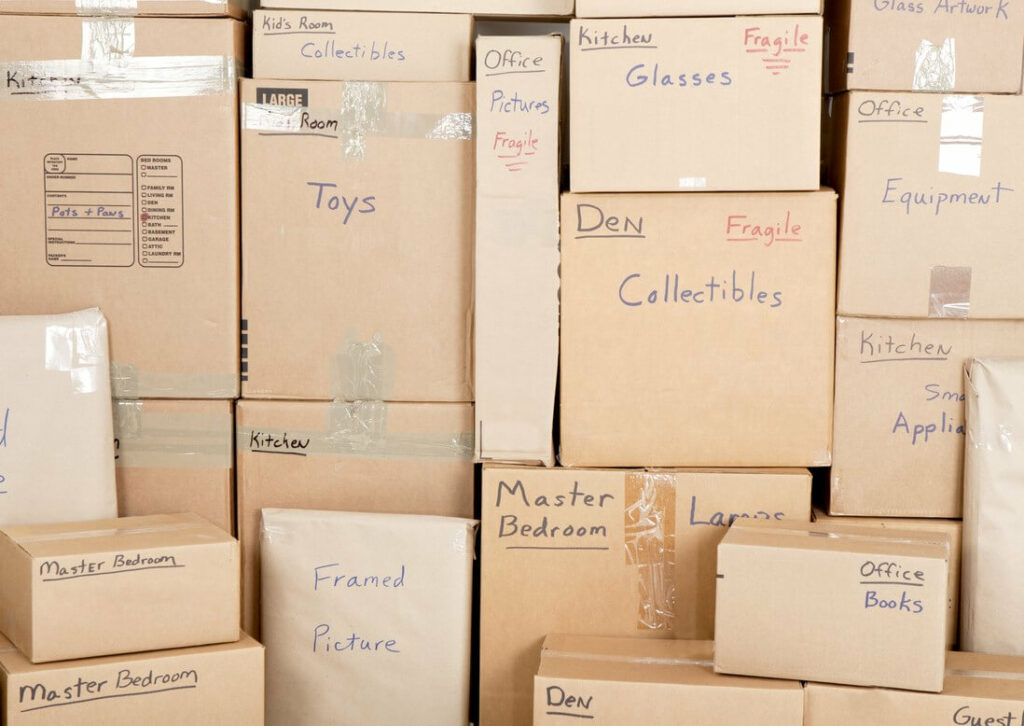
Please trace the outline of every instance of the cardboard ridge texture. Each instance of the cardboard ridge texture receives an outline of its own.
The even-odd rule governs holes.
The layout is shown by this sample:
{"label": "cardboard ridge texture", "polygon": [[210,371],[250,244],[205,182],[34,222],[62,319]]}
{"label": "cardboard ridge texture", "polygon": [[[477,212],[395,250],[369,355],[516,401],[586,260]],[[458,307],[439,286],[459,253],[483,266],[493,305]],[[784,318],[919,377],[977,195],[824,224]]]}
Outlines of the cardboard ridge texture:
{"label": "cardboard ridge texture", "polygon": [[63,315],[0,316],[0,525],[17,525],[75,521],[84,518],[107,518],[117,516],[111,412],[107,322],[100,310],[93,308]]}
{"label": "cardboard ridge texture", "polygon": [[518,16],[564,16],[571,15],[573,11],[573,0],[269,0],[260,4],[264,8],[276,8],[405,12],[466,13],[475,15]]}
{"label": "cardboard ridge texture", "polygon": [[267,648],[267,726],[338,724],[340,712],[347,723],[416,724],[447,726],[468,721],[473,567],[476,522],[468,519],[427,516],[263,509],[261,533],[262,585],[262,636]]}
{"label": "cardboard ridge texture", "polygon": [[175,514],[46,525],[0,527],[0,630],[33,663],[236,641],[239,637],[239,558],[237,541],[215,525],[194,514]]}
{"label": "cardboard ridge texture", "polygon": [[142,723],[159,726],[187,723],[199,726],[219,726],[226,723],[262,725],[264,717],[264,648],[244,633],[239,641],[221,644],[37,664],[33,664],[6,639],[0,636],[0,682],[3,722],[11,726],[61,726],[72,722],[78,726],[135,726]]}
{"label": "cardboard ridge texture", "polygon": [[1017,437],[1024,424],[1020,409],[1024,393],[1024,358],[978,358],[964,365],[968,430],[966,439],[965,458],[963,532],[964,540],[960,639],[964,649],[985,653],[1024,655],[1024,639],[1015,624],[1024,593],[1024,567],[1019,556],[1021,535],[1018,521],[1024,510],[1020,487],[1024,461],[1017,445]]}
{"label": "cardboard ridge texture", "polygon": [[949,536],[938,532],[739,520],[728,531],[718,548],[715,645],[715,672],[938,692],[942,690],[948,586]]}

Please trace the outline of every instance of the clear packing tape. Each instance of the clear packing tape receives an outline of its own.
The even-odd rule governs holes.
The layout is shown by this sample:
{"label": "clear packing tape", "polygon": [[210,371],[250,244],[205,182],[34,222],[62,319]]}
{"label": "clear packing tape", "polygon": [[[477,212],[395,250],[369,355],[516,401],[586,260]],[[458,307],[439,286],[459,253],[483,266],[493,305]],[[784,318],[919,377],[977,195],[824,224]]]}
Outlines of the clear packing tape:
{"label": "clear packing tape", "polygon": [[107,341],[106,322],[98,309],[91,309],[70,314],[73,325],[51,324],[45,327],[45,370],[66,372],[70,375],[73,391],[82,394],[90,394],[99,391],[102,376],[106,376]]}
{"label": "clear packing tape", "polygon": [[346,82],[344,86],[339,110],[254,103],[247,103],[242,105],[242,129],[257,131],[264,135],[290,135],[322,137],[339,140],[345,158],[360,160],[366,157],[368,138],[379,137],[458,141],[467,141],[473,139],[473,117],[471,112],[455,112],[440,114],[387,111],[386,84],[374,82]]}
{"label": "clear packing tape", "polygon": [[123,468],[196,468],[228,470],[233,467],[234,422],[230,411],[193,413],[150,411],[143,401],[115,401],[114,406],[114,429],[116,445],[116,466]]}
{"label": "clear packing tape", "polygon": [[954,90],[956,81],[956,65],[955,38],[945,38],[941,45],[937,45],[926,39],[922,40],[915,52],[914,67],[914,73],[912,83],[912,90],[919,91],[941,92]]}
{"label": "clear packing tape", "polygon": [[[76,14],[87,16],[130,16],[137,15],[139,11],[138,0],[74,0]],[[200,2],[212,5],[221,5],[224,0],[191,0],[195,2]]]}
{"label": "clear packing tape", "polygon": [[626,490],[624,516],[625,550],[626,564],[637,568],[639,594],[637,630],[671,631],[674,627],[675,615],[675,480],[674,475],[646,472],[631,472],[626,475]]}
{"label": "clear packing tape", "polygon": [[118,399],[163,398],[185,399],[192,398],[221,399],[231,399],[237,396],[238,378],[236,374],[226,373],[219,374],[207,373],[159,373],[151,371],[141,371],[133,364],[114,361],[110,365],[111,388],[113,397]]}
{"label": "clear packing tape", "polygon": [[556,658],[570,660],[594,661],[646,665],[691,666],[705,668],[714,668],[714,661],[686,658],[658,657],[644,657],[619,654],[601,654],[551,650],[545,649],[542,653],[545,658]]}

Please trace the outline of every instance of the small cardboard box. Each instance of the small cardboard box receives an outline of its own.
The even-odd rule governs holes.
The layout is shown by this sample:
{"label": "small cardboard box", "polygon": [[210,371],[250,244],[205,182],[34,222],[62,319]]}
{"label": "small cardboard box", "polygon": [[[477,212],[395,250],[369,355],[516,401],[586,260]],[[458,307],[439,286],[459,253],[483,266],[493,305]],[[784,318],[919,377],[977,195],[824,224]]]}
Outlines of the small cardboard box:
{"label": "small cardboard box", "polygon": [[651,16],[662,17],[685,17],[735,15],[822,14],[822,0],[637,0],[627,3],[622,0],[576,0],[575,18],[617,17],[634,18]]}
{"label": "small cardboard box", "polygon": [[988,653],[1024,655],[1024,633],[1019,626],[1021,605],[1024,601],[1024,564],[1020,523],[1024,513],[1024,494],[1020,486],[1024,470],[1024,459],[1016,442],[1024,424],[1024,357],[1010,358],[978,358],[965,367],[968,429],[965,452],[963,531],[963,573],[960,639],[964,650]]}
{"label": "small cardboard box", "polygon": [[827,4],[826,19],[830,29],[830,56],[828,60],[828,84],[830,93],[845,90],[892,90],[903,91],[1020,93],[1024,47],[1024,13],[1016,0],[995,0],[983,2],[961,2],[957,0],[875,0],[871,3],[852,0],[831,0]]}
{"label": "small cardboard box", "polygon": [[473,84],[465,83],[400,83],[246,80],[242,82],[243,221],[243,319],[248,350],[242,389],[245,398],[276,398],[456,402],[472,401],[471,359],[474,147],[472,141]]}
{"label": "small cardboard box", "polygon": [[482,15],[565,16],[573,14],[573,0],[264,0],[260,7],[330,10],[386,11],[413,12],[461,13]]}
{"label": "small cardboard box", "polygon": [[[0,317],[0,524],[15,525],[75,521],[85,518],[117,517],[116,485],[114,476],[107,327],[106,319],[97,308],[61,315]],[[8,277],[19,277],[17,268]]]}
{"label": "small cardboard box", "polygon": [[467,404],[339,404],[242,400],[237,407],[238,530],[242,551],[243,629],[259,638],[259,600],[260,586],[259,543],[260,509],[274,507],[467,517],[474,516],[474,475],[472,459],[472,406]]}
{"label": "small cardboard box", "polygon": [[835,192],[823,190],[809,193],[612,195],[564,195],[562,203],[560,414],[560,461],[567,466],[820,466],[830,463],[834,342]]}
{"label": "small cardboard box", "polygon": [[[816,15],[669,19],[573,20],[570,26],[570,106],[577,112],[570,114],[570,189],[575,192],[613,192],[813,190],[819,187],[821,98],[822,19]],[[512,110],[523,115],[537,112],[533,99],[522,99]]]}
{"label": "small cardboard box", "polygon": [[884,532],[876,528],[833,527],[827,524],[769,523],[741,520],[733,524],[718,547],[715,672],[927,691],[942,690],[948,586],[949,537],[944,534],[894,529]]}
{"label": "small cardboard box", "polygon": [[717,674],[712,670],[713,641],[654,641],[641,639],[562,635],[550,635],[545,639],[534,689],[534,726],[554,726],[565,723],[565,717],[584,719],[621,726],[666,726],[683,723],[746,726],[756,723],[777,726],[803,726],[803,691],[800,683],[789,681],[749,678]]}
{"label": "small cardboard box", "polygon": [[32,663],[235,641],[239,636],[238,543],[218,527],[194,514],[135,517],[74,523],[0,528],[0,629]]}
{"label": "small cardboard box", "polygon": [[[559,337],[559,186],[560,158],[559,127],[562,36],[509,37],[481,36],[477,42],[477,152],[474,358],[476,459],[530,462],[550,466],[554,464],[553,425]],[[543,100],[549,110],[535,117],[505,113],[504,99],[517,97]]]}
{"label": "small cardboard box", "polygon": [[249,3],[244,0],[0,0],[0,14],[6,13],[47,15],[126,16],[229,16],[241,19],[245,17]]}
{"label": "small cardboard box", "polygon": [[954,724],[966,726],[1018,726],[1024,718],[1024,661],[1019,657],[949,651],[946,655],[946,670],[942,693],[936,694],[884,689],[871,689],[813,683],[805,684],[805,726],[860,726],[864,724],[904,724],[908,726],[932,726],[936,724]]}
{"label": "small cardboard box", "polygon": [[470,60],[473,38],[473,18],[469,15],[413,13],[393,14],[387,13],[259,9],[253,13],[253,77],[258,78],[382,81],[470,81]]}
{"label": "small cardboard box", "polygon": [[61,726],[72,723],[78,726],[176,726],[187,723],[191,726],[222,726],[226,724],[262,725],[264,717],[264,648],[244,633],[240,641],[222,644],[34,665],[0,635],[0,698],[3,723],[9,726]]}
{"label": "small cardboard box", "polygon": [[228,18],[92,18],[0,15],[0,71],[7,80],[0,88],[0,127],[12,142],[0,146],[0,219],[4,220],[5,242],[0,248],[0,269],[19,271],[5,279],[0,314],[54,313],[98,305],[109,320],[113,395],[119,398],[235,398],[239,393],[238,148],[237,66],[244,57],[244,24]]}
{"label": "small cardboard box", "polygon": [[1020,121],[1024,114],[1024,95],[949,95],[917,93],[849,92],[833,99],[830,122],[836,125],[832,176],[841,198],[838,312],[843,315],[922,318],[926,317],[1024,319],[1024,290],[1017,267],[1006,262],[1017,253],[1013,241],[1024,220],[1024,171],[1015,161],[1021,150]]}
{"label": "small cardboard box", "polygon": [[123,400],[115,402],[114,434],[119,513],[124,516],[194,512],[220,527],[230,534],[234,533],[235,504],[234,489],[234,401]]}
{"label": "small cardboard box", "polygon": [[533,681],[544,636],[553,632],[660,638],[711,638],[714,633],[716,547],[732,521],[748,518],[790,519],[806,522],[810,519],[810,474],[805,470],[576,470],[560,468],[506,467],[483,465],[481,557],[480,726],[529,726],[533,707]]}
{"label": "small cardboard box", "polygon": [[962,512],[964,435],[966,430],[962,365],[975,356],[1024,354],[1024,321],[895,319],[842,316],[837,319],[835,402],[829,512],[839,515],[960,518]]}
{"label": "small cardboard box", "polygon": [[879,527],[885,529],[909,530],[940,533],[948,535],[950,541],[946,631],[946,647],[952,649],[956,647],[959,628],[960,576],[961,567],[962,525],[961,520],[947,519],[877,517],[837,517],[828,515],[816,508],[813,513],[813,521],[833,527],[841,526],[864,527]]}
{"label": "small cardboard box", "polygon": [[332,726],[340,722],[367,724],[420,724],[424,726],[451,726],[469,721],[469,699],[473,562],[476,521],[443,517],[265,509],[262,514],[261,544],[263,602],[262,631],[267,650],[267,726]]}

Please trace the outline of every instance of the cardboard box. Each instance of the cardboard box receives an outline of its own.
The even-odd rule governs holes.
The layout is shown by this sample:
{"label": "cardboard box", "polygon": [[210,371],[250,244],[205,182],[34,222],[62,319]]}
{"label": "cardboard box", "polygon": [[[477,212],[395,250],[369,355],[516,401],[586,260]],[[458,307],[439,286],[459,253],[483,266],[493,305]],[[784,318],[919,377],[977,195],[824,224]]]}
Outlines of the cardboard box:
{"label": "cardboard box", "polygon": [[483,465],[481,559],[480,726],[530,726],[533,706],[533,681],[544,636],[552,632],[660,638],[711,638],[714,633],[716,546],[734,519],[767,517],[810,521],[810,474],[805,470],[712,470],[708,471],[580,470]]}
{"label": "cardboard box", "polygon": [[946,0],[881,0],[866,3],[853,0],[838,0],[827,3],[826,19],[830,29],[830,56],[828,60],[828,84],[831,92],[849,89],[948,92],[984,92],[1021,93],[1022,53],[1024,49],[1024,15],[1018,6],[1008,0],[975,3]]}
{"label": "cardboard box", "polygon": [[964,410],[963,363],[978,355],[1024,355],[1024,321],[895,319],[848,317],[837,318],[835,405],[829,511],[841,515],[904,516],[960,518],[962,512],[964,435],[966,428]]}
{"label": "cardboard box", "polygon": [[960,574],[960,567],[962,540],[962,524],[961,520],[945,519],[875,517],[834,517],[826,514],[818,509],[814,509],[813,522],[824,524],[831,528],[844,526],[907,530],[941,533],[947,535],[950,541],[946,628],[946,647],[952,649],[956,647],[959,627]]}
{"label": "cardboard box", "polygon": [[652,16],[661,17],[677,17],[739,15],[822,14],[823,0],[738,0],[652,0],[636,0],[627,4],[620,0],[576,0],[575,17],[580,18],[617,17],[635,18]]}
{"label": "cardboard box", "polygon": [[8,13],[48,15],[121,16],[229,16],[243,19],[250,4],[245,0],[0,0],[0,14]]}
{"label": "cardboard box", "polygon": [[715,674],[712,669],[713,642],[709,641],[654,641],[638,639],[556,635],[549,635],[544,642],[540,666],[535,680],[533,725],[540,726],[563,724],[565,717],[586,719],[623,726],[662,726],[684,723],[742,726],[753,723],[774,724],[781,726],[803,726],[803,691],[799,682],[757,679]]}
{"label": "cardboard box", "polygon": [[946,654],[946,674],[942,693],[937,694],[881,689],[870,689],[810,683],[805,684],[805,726],[857,726],[868,723],[925,726],[942,723],[987,726],[1010,726],[1021,723],[1024,712],[1024,663],[1019,657],[950,652]]}
{"label": "cardboard box", "polygon": [[[559,127],[562,36],[537,36],[531,37],[481,36],[477,42],[477,153],[474,358],[476,458],[486,460],[534,462],[549,466],[554,464],[553,433],[554,404],[558,365],[559,307],[559,184],[560,158]],[[549,109],[535,118],[505,114],[505,98],[542,99]]]}
{"label": "cardboard box", "polygon": [[262,724],[264,716],[264,648],[244,634],[240,641],[224,644],[34,665],[0,635],[0,680],[3,722],[9,726],[59,726],[70,723],[80,726],[174,726],[184,723],[197,726],[220,726],[224,724]]}
{"label": "cardboard box", "polygon": [[272,726],[300,723],[306,726],[330,726],[339,723],[339,714],[348,723],[451,725],[469,721],[469,697],[473,563],[476,521],[442,517],[264,509],[261,534],[263,610],[262,631],[267,650],[267,725]]}
{"label": "cardboard box", "polygon": [[474,476],[472,458],[472,406],[465,404],[339,404],[240,400],[237,407],[238,526],[242,549],[243,628],[259,638],[259,541],[260,509],[274,507],[467,517],[474,515]]}
{"label": "cardboard box", "polygon": [[0,126],[11,140],[0,149],[0,218],[4,219],[6,243],[0,247],[0,269],[18,270],[5,281],[0,314],[54,313],[92,306],[101,307],[109,321],[113,392],[117,398],[234,398],[239,393],[238,180],[236,66],[244,56],[244,25],[231,19],[0,16],[0,68],[6,80],[0,90]]}
{"label": "cardboard box", "polygon": [[[578,111],[570,115],[571,188],[573,192],[812,190],[819,187],[822,19],[813,15],[682,19],[573,20],[570,27],[570,107]],[[529,99],[515,109],[524,115],[532,112]]]}
{"label": "cardboard box", "polygon": [[[87,517],[113,517],[117,515],[116,486],[114,477],[107,328],[105,317],[97,308],[60,315],[0,317],[0,524],[13,525],[74,521]],[[18,277],[19,270],[5,276],[5,298],[7,279]]]}
{"label": "cardboard box", "polygon": [[479,15],[567,16],[573,13],[573,0],[267,0],[261,3],[261,7],[330,10],[388,11],[413,12],[466,13]]}
{"label": "cardboard box", "polygon": [[398,15],[385,13],[261,9],[253,13],[253,77],[261,78],[384,81],[470,81],[470,60],[473,38],[473,18],[469,15],[411,13]]}
{"label": "cardboard box", "polygon": [[965,452],[964,502],[963,598],[960,638],[965,650],[989,653],[1024,655],[1024,636],[1018,626],[1020,606],[1024,599],[1024,562],[1021,558],[1021,532],[1019,524],[1024,508],[1020,484],[1024,463],[1014,438],[1023,424],[1020,403],[1024,397],[1024,359],[1018,358],[978,358],[965,367],[968,429]]}
{"label": "cardboard box", "polygon": [[230,401],[186,401],[141,400],[115,402],[115,449],[119,512],[124,516],[194,512],[232,534],[234,530],[234,403]]}
{"label": "cardboard box", "polygon": [[32,663],[234,641],[238,639],[238,543],[219,528],[193,513],[114,519],[73,523],[0,528],[0,629]]}
{"label": "cardboard box", "polygon": [[1014,162],[1021,145],[1019,126],[1024,114],[1024,95],[944,96],[939,94],[851,93],[834,98],[832,120],[838,125],[834,179],[842,198],[838,306],[839,314],[887,317],[1024,319],[1024,293],[1016,270],[1005,262],[1016,251],[1011,241],[1024,221],[1024,205],[1021,198],[1024,174]]}
{"label": "cardboard box", "polygon": [[471,362],[473,200],[472,85],[467,83],[353,83],[244,80],[242,146],[244,182],[243,324],[248,345],[242,394],[248,398],[280,398],[411,401],[472,401]]}
{"label": "cardboard box", "polygon": [[715,672],[927,691],[942,691],[950,539],[945,534],[895,529],[882,533],[878,528],[833,527],[827,524],[769,523],[742,520],[731,526],[718,548],[715,660]]}
{"label": "cardboard box", "polygon": [[805,194],[625,195],[564,195],[562,203],[560,415],[560,461],[567,466],[817,466],[829,464],[834,344],[835,192],[824,190]]}

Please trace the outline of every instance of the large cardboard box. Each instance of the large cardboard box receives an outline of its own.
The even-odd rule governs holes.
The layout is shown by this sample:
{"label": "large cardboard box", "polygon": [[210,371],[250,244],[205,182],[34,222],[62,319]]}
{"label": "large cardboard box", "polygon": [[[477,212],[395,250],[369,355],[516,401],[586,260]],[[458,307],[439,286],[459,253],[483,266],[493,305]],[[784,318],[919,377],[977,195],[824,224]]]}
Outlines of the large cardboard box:
{"label": "large cardboard box", "polygon": [[[477,152],[474,358],[476,458],[486,460],[534,462],[550,466],[554,463],[553,425],[559,337],[559,184],[560,158],[559,127],[562,50],[562,36],[507,37],[482,35],[477,42]],[[519,97],[544,101],[548,110],[535,117],[506,113],[506,100]]]}
{"label": "large cardboard box", "polygon": [[576,0],[575,17],[580,18],[615,17],[635,18],[652,16],[675,17],[737,15],[821,14],[823,0],[638,0],[626,3],[622,0]]}
{"label": "large cardboard box", "polygon": [[961,642],[964,650],[989,653],[1024,655],[1024,635],[1019,626],[1019,615],[1024,599],[1024,556],[1022,552],[1020,521],[1024,514],[1024,496],[1020,484],[1024,471],[1024,459],[1017,444],[1017,434],[1024,426],[1021,403],[1024,399],[1024,358],[978,358],[965,367],[968,429],[965,453],[963,532],[964,537]]}
{"label": "large cardboard box", "polygon": [[884,689],[872,689],[811,683],[805,684],[805,726],[860,726],[864,724],[905,724],[909,726],[931,726],[935,724],[956,724],[966,726],[1018,726],[1024,714],[1024,661],[1018,657],[959,652],[948,652],[946,656],[946,672],[942,693],[936,694]]}
{"label": "large cardboard box", "polygon": [[473,18],[469,15],[414,13],[403,14],[297,10],[260,10],[253,12],[253,77],[260,78],[382,81],[470,81],[470,60],[473,38]]}
{"label": "large cardboard box", "polygon": [[[571,188],[573,192],[811,190],[819,187],[822,19],[816,16],[767,16],[682,19],[573,20],[570,27],[570,140]],[[515,109],[520,114],[536,114],[534,99],[523,99]]]}
{"label": "large cardboard box", "polygon": [[828,81],[830,93],[848,89],[947,92],[983,92],[1020,93],[1022,77],[1022,53],[1024,49],[1024,12],[1015,0],[996,0],[992,2],[963,2],[951,0],[875,0],[871,2],[836,0],[827,3],[826,16],[830,31],[830,56],[828,60]]}
{"label": "large cardboard box", "polygon": [[560,414],[561,462],[568,466],[816,466],[829,464],[834,345],[835,192],[823,190],[803,194],[627,195],[563,195],[562,205]]}
{"label": "large cardboard box", "polygon": [[266,507],[471,517],[474,509],[474,475],[472,459],[472,406],[467,404],[339,404],[240,400],[237,406],[238,531],[242,549],[243,628],[259,638],[259,542],[260,510]]}
{"label": "large cardboard box", "polygon": [[234,488],[234,403],[230,401],[201,401],[140,400],[115,402],[115,451],[119,513],[124,516],[194,512],[230,533],[234,532],[235,505]]}
{"label": "large cardboard box", "polygon": [[263,0],[260,7],[331,10],[388,11],[413,12],[465,13],[481,15],[567,16],[573,13],[573,0]]}
{"label": "large cardboard box", "polygon": [[[107,327],[103,314],[95,308],[61,315],[0,317],[0,524],[21,525],[118,516],[114,476]],[[8,278],[18,277],[16,269]]]}
{"label": "large cardboard box", "polygon": [[473,179],[472,115],[475,89],[468,83],[360,83],[244,80],[242,84],[243,118],[243,315],[248,349],[242,388],[244,397],[408,401],[472,401],[471,370]]}
{"label": "large cardboard box", "polygon": [[0,629],[32,663],[234,641],[238,639],[238,543],[219,528],[195,514],[158,515],[72,523],[0,528]]}
{"label": "large cardboard box", "polygon": [[833,99],[832,122],[837,125],[833,177],[842,199],[838,305],[839,314],[887,317],[1024,319],[1024,292],[1015,266],[1006,262],[1016,253],[1011,241],[1024,221],[1024,173],[1015,161],[1021,145],[1019,129],[1024,113],[1024,95],[987,95],[981,96],[852,92]]}
{"label": "large cardboard box", "polygon": [[839,316],[837,320],[835,403],[829,512],[840,515],[905,516],[957,518],[961,516],[965,422],[964,407],[963,364],[978,355],[1024,355],[1024,321],[896,319]]}
{"label": "large cardboard box", "polygon": [[264,648],[245,634],[240,641],[222,644],[34,665],[0,635],[0,696],[3,723],[9,726],[61,726],[72,723],[78,726],[177,726],[185,723],[196,726],[222,726],[226,724],[262,724],[264,716]]}
{"label": "large cardboard box", "polygon": [[475,520],[442,517],[264,509],[262,523],[263,600],[262,631],[267,650],[267,726],[333,726],[337,724],[422,724],[426,726],[449,726],[468,722]]}
{"label": "large cardboard box", "polygon": [[748,678],[716,674],[712,670],[713,641],[655,641],[627,638],[550,635],[545,639],[534,691],[534,726],[552,726],[565,723],[565,717],[585,719],[622,726],[667,726],[680,723],[713,724],[717,726],[747,726],[751,724],[770,724],[780,726],[803,726],[803,691],[800,683],[789,681]]}
{"label": "large cardboard box", "polygon": [[120,398],[234,398],[239,393],[238,178],[236,66],[244,56],[244,25],[228,18],[91,18],[0,15],[0,68],[6,81],[0,88],[0,126],[9,140],[0,150],[0,216],[5,222],[4,244],[0,248],[0,269],[19,271],[5,279],[0,314],[53,313],[93,306],[101,307],[109,321],[113,393]]}
{"label": "large cardboard box", "polygon": [[947,535],[950,542],[948,587],[946,621],[946,647],[953,650],[958,642],[962,532],[962,524],[961,520],[949,519],[874,517],[839,517],[831,516],[816,508],[813,513],[813,522],[825,524],[830,528],[846,526],[858,527],[878,527],[884,529],[910,530],[939,533]]}
{"label": "large cardboard box", "polygon": [[948,584],[949,538],[945,534],[893,529],[833,527],[828,524],[769,523],[742,520],[733,524],[718,547],[715,660],[715,672],[927,691],[942,690]]}
{"label": "large cardboard box", "polygon": [[0,0],[0,14],[5,13],[51,15],[115,16],[230,16],[242,19],[250,3],[243,0]]}
{"label": "large cardboard box", "polygon": [[748,518],[789,519],[806,522],[810,519],[810,474],[805,470],[582,470],[483,465],[481,559],[480,726],[530,726],[534,681],[544,636],[555,631],[580,634],[710,639],[714,634],[716,547],[732,521]]}

